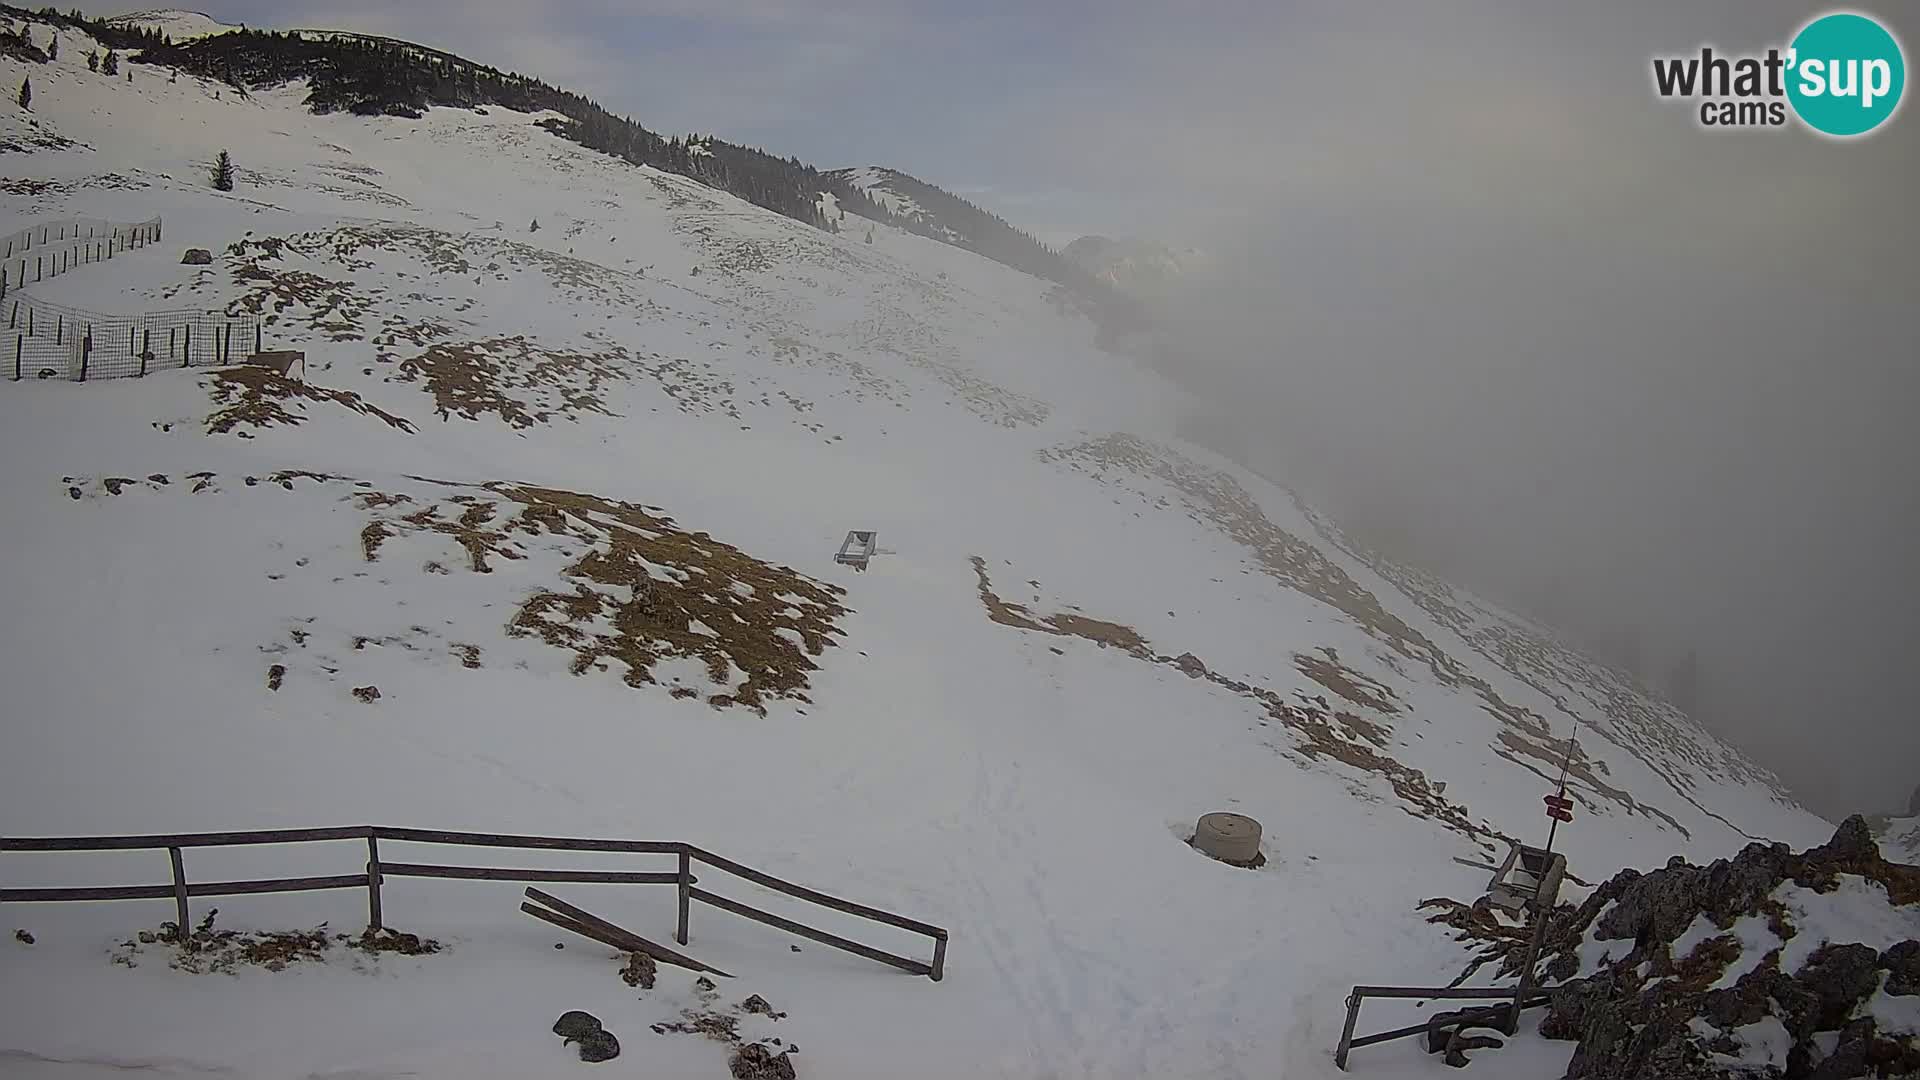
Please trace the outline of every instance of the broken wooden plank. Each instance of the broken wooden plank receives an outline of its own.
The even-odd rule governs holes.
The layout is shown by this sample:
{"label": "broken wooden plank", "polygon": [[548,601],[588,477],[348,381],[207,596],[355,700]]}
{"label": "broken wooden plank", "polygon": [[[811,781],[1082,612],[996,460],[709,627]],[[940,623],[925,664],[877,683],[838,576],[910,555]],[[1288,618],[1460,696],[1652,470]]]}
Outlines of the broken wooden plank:
{"label": "broken wooden plank", "polygon": [[524,892],[527,897],[583,925],[600,931],[605,936],[596,939],[605,941],[624,951],[642,951],[661,962],[697,971],[732,978],[730,974],[658,944],[529,886]]}
{"label": "broken wooden plank", "polygon": [[520,907],[523,912],[556,926],[592,940],[599,942],[619,952],[633,952],[631,942],[611,940],[599,930],[593,928],[529,902],[523,901]]}

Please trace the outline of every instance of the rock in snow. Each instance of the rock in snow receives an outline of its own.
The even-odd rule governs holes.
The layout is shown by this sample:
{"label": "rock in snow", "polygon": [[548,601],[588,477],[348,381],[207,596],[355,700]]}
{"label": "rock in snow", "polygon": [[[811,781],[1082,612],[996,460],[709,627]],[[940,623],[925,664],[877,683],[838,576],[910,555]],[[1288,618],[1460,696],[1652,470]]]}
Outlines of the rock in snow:
{"label": "rock in snow", "polygon": [[[1830,842],[1795,855],[1780,845],[1752,844],[1737,857],[1702,867],[1679,861],[1645,875],[1626,870],[1596,890],[1580,908],[1563,907],[1550,934],[1564,956],[1580,952],[1584,942],[1620,942],[1619,956],[1598,971],[1560,986],[1539,1029],[1542,1036],[1579,1041],[1566,1075],[1571,1080],[1729,1080],[1758,1076],[1827,1080],[1868,1075],[1900,1076],[1920,1071],[1920,1030],[1895,1024],[1882,1028],[1878,996],[1913,997],[1920,940],[1888,938],[1900,934],[1920,936],[1920,868],[1884,861],[1858,816],[1844,822]],[[1843,940],[1859,933],[1872,940]]]}

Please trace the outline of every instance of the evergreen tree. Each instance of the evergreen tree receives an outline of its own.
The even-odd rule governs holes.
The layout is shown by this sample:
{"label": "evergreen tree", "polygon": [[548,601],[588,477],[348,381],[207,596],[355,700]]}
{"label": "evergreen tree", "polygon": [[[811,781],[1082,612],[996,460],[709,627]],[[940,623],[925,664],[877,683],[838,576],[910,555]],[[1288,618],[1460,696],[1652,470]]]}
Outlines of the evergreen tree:
{"label": "evergreen tree", "polygon": [[225,191],[232,191],[234,187],[234,167],[228,151],[223,149],[219,154],[213,167],[211,177],[213,186],[216,190]]}
{"label": "evergreen tree", "polygon": [[24,78],[18,93],[18,105],[22,110],[30,109],[32,96],[30,78]]}
{"label": "evergreen tree", "polygon": [[90,50],[87,56],[87,62],[90,71],[98,72],[100,67],[100,57],[97,50]]}
{"label": "evergreen tree", "polygon": [[50,40],[48,51],[48,56],[50,61],[57,61],[59,53],[59,41],[56,33]]}
{"label": "evergreen tree", "polygon": [[117,75],[119,70],[119,55],[117,50],[109,49],[102,61],[100,69],[102,73],[108,76]]}
{"label": "evergreen tree", "polygon": [[532,233],[539,231],[541,225],[535,217],[531,222],[529,232]]}
{"label": "evergreen tree", "polygon": [[869,245],[874,244],[874,231],[871,225],[866,233],[865,243]]}

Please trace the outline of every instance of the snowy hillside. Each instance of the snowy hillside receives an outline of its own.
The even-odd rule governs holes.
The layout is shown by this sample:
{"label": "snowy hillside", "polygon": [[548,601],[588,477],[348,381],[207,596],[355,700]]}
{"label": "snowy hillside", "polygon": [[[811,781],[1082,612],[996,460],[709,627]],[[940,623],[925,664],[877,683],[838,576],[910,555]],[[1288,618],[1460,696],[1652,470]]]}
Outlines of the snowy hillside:
{"label": "snowy hillside", "polygon": [[912,196],[905,175],[894,170],[870,166],[839,170],[833,175],[865,194],[887,215],[907,221],[923,224],[934,232],[934,238],[957,244],[966,241],[966,235],[952,224],[941,220]]}
{"label": "snowy hillside", "polygon": [[134,11],[105,20],[112,26],[133,29],[155,29],[176,42],[223,33],[239,27],[224,23],[202,12],[168,9]]}
{"label": "snowy hillside", "polygon": [[[12,837],[367,824],[690,842],[784,877],[950,929],[945,980],[917,979],[710,909],[696,913],[688,952],[737,976],[709,992],[675,969],[644,993],[622,983],[611,955],[522,916],[513,884],[411,880],[387,885],[387,922],[446,944],[436,956],[357,952],[229,976],[176,970],[136,933],[172,916],[169,900],[6,906],[0,960],[0,1074],[39,1077],[158,1075],[528,1077],[579,1067],[548,1027],[567,1008],[594,1011],[643,1075],[726,1076],[726,1046],[667,1026],[758,993],[788,1016],[736,1015],[744,1040],[782,1039],[801,1077],[1328,1077],[1349,984],[1450,979],[1461,953],[1416,910],[1421,899],[1474,891],[1507,837],[1541,837],[1540,805],[1574,730],[1576,822],[1558,834],[1577,876],[1731,854],[1753,837],[1814,844],[1832,832],[1735,751],[1537,628],[1416,572],[1369,557],[1286,491],[1173,436],[1177,391],[1144,367],[1094,347],[1095,327],[1054,300],[1052,283],[887,223],[834,235],[679,176],[593,153],[512,109],[430,109],[422,119],[308,113],[299,83],[251,92],[135,64],[131,81],[94,75],[67,34],[57,61],[0,60],[0,83],[33,82],[32,109],[0,108],[1,232],[74,218],[164,222],[164,241],[27,287],[29,298],[103,314],[190,308],[262,316],[267,348],[305,350],[304,384],[256,370],[168,370],[108,381],[0,380],[0,680],[7,688],[0,830]],[[0,887],[153,884],[170,870],[159,853],[0,854]],[[221,898],[216,928],[358,931],[365,890]],[[237,878],[365,872],[350,846],[189,850],[190,873]],[[660,941],[673,931],[670,889],[583,884],[554,890]],[[1184,844],[1199,814],[1230,808],[1264,823],[1264,868],[1212,862]],[[750,902],[897,950],[911,943],[751,888]],[[1570,1046],[1525,1039],[1478,1075],[1537,1077]],[[862,574],[831,559],[848,529],[877,530],[880,553]],[[1372,1076],[1437,1075],[1438,1064],[1387,1047]],[[234,192],[212,191],[207,168],[223,148],[238,166]]]}

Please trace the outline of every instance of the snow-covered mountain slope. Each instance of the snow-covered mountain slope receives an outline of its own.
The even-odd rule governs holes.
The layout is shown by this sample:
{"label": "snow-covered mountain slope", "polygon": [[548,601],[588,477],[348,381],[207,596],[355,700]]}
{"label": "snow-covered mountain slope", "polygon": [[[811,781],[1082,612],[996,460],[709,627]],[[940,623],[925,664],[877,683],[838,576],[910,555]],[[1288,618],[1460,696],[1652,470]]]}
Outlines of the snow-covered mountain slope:
{"label": "snow-covered mountain slope", "polygon": [[176,9],[155,9],[130,12],[106,19],[108,25],[129,29],[155,29],[176,42],[223,33],[240,27],[224,23],[202,12]]}
{"label": "snow-covered mountain slope", "polygon": [[[138,380],[0,382],[0,680],[7,688],[0,817],[6,835],[377,824],[688,841],[771,872],[951,929],[946,980],[935,985],[702,908],[688,949],[791,1015],[748,1032],[798,1043],[801,1076],[1007,1076],[1328,1076],[1348,984],[1450,978],[1459,955],[1414,909],[1421,898],[1471,892],[1503,836],[1542,836],[1540,804],[1574,729],[1576,822],[1559,833],[1577,875],[1732,853],[1752,835],[1806,845],[1832,832],[1734,751],[1536,628],[1420,575],[1365,556],[1284,490],[1172,436],[1177,392],[1148,370],[1093,347],[1092,325],[1049,299],[1050,283],[898,228],[825,233],[685,179],[592,153],[510,110],[433,110],[420,120],[308,114],[299,85],[251,94],[135,65],[133,82],[94,76],[74,40],[51,65],[0,61],[5,86],[33,77],[33,111],[0,110],[1,230],[70,217],[165,221],[164,241],[29,287],[31,297],[99,312],[208,307],[266,316],[268,347],[306,350],[305,385],[254,372],[160,371]],[[388,922],[450,943],[444,955],[332,961],[228,978],[109,963],[115,942],[172,914],[163,901],[7,907],[35,944],[0,939],[0,1070],[19,1075],[531,1076],[571,1066],[548,1027],[563,1009],[595,1010],[644,1072],[721,1076],[724,1047],[646,1030],[699,1000],[687,978],[642,995],[616,980],[615,965],[521,916],[510,884],[402,881],[387,885]],[[136,854],[0,855],[6,886],[165,881],[165,859]],[[364,897],[351,892],[222,898],[219,925],[289,929],[364,920]],[[353,873],[363,852],[270,847],[187,854],[193,876]],[[1183,844],[1198,814],[1225,808],[1264,822],[1266,866],[1250,872],[1208,861]],[[662,941],[675,918],[670,889],[571,885],[564,894]],[[913,941],[747,888],[741,899],[900,951]],[[1480,1072],[1534,1077],[1567,1047],[1522,1042]],[[882,554],[861,574],[830,558],[847,529],[877,529]],[[225,147],[239,167],[235,192],[211,190],[207,164]],[[1428,1074],[1409,1053],[1375,1075]],[[213,266],[180,265],[186,247],[211,248]]]}
{"label": "snow-covered mountain slope", "polygon": [[1062,256],[1123,294],[1143,299],[1152,299],[1163,296],[1183,279],[1205,269],[1209,260],[1205,252],[1194,248],[1175,249],[1161,243],[1133,238],[1115,239],[1103,236],[1082,236],[1061,250]]}
{"label": "snow-covered mountain slope", "polygon": [[1880,846],[1889,859],[1914,864],[1920,864],[1920,815],[1888,819],[1878,837]]}
{"label": "snow-covered mountain slope", "polygon": [[961,223],[942,220],[913,196],[912,189],[920,184],[909,176],[892,169],[872,165],[834,171],[828,177],[840,180],[866,194],[882,212],[903,221],[922,224],[933,232],[935,238],[951,243],[961,243],[967,239],[967,234],[957,227]]}

